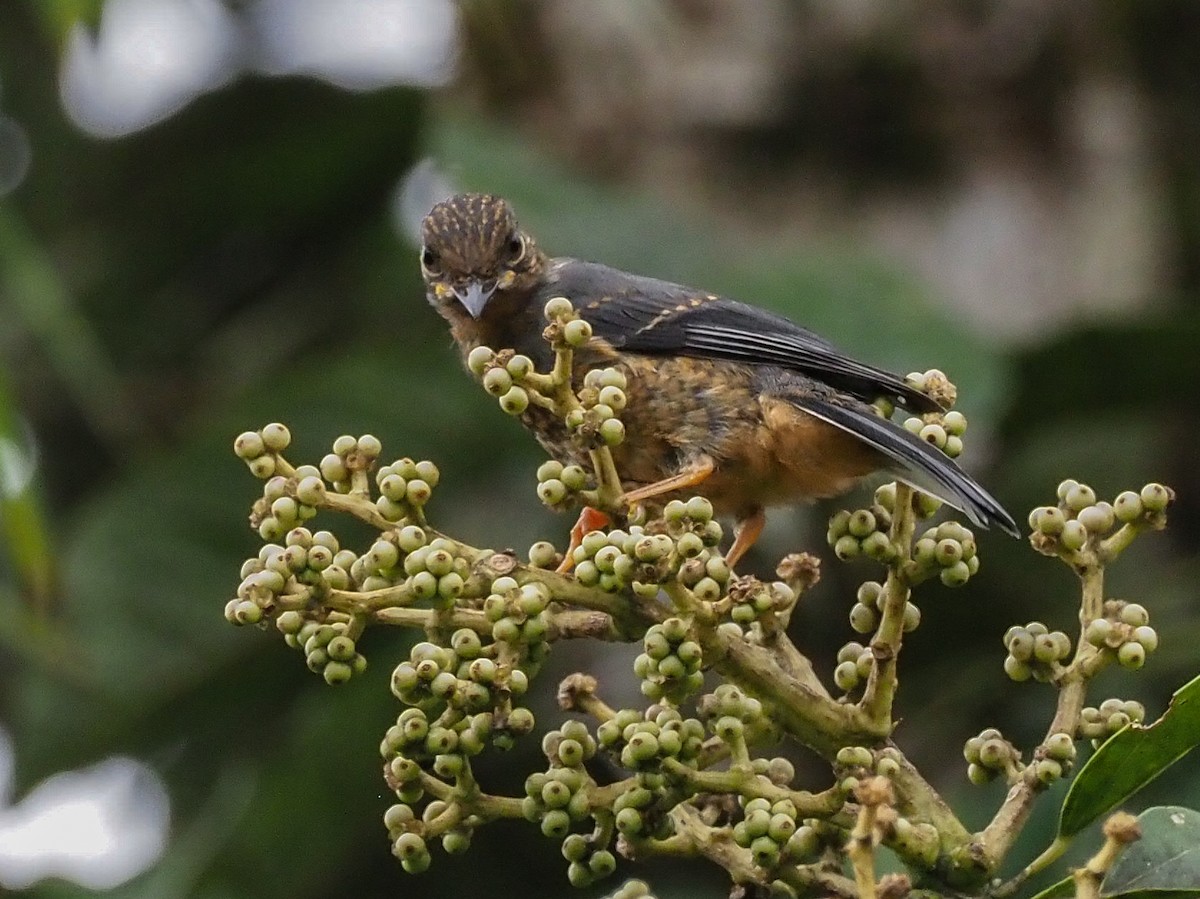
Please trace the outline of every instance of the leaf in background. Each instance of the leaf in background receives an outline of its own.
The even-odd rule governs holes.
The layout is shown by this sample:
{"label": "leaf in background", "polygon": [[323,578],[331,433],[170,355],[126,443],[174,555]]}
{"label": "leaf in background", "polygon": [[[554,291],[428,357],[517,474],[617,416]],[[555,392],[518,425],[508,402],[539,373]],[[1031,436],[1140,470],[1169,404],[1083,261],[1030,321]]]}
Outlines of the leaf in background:
{"label": "leaf in background", "polygon": [[1073,877],[1068,876],[1034,895],[1030,899],[1060,899],[1060,897],[1073,897],[1075,894],[1075,883]]}
{"label": "leaf in background", "polygon": [[1101,895],[1107,897],[1139,895],[1200,896],[1200,812],[1177,806],[1149,808],[1138,817],[1142,832],[1141,838],[1123,851],[1101,884]]}
{"label": "leaf in background", "polygon": [[1103,744],[1081,769],[1071,786],[1061,812],[1059,828],[1060,837],[1071,837],[1127,799],[1200,744],[1200,676],[1177,690],[1167,710],[1159,720],[1147,727],[1133,725],[1119,732]]}

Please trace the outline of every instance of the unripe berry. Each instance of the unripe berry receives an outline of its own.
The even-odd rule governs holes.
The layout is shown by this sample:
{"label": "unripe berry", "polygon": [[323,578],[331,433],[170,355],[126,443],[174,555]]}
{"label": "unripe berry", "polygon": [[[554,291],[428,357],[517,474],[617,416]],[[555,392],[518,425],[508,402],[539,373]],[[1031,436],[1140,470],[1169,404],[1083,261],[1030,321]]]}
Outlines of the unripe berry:
{"label": "unripe berry", "polygon": [[1124,643],[1118,650],[1117,657],[1119,664],[1128,669],[1135,670],[1140,668],[1144,665],[1146,657],[1146,649],[1140,642],[1131,642]]}
{"label": "unripe berry", "polygon": [[581,346],[587,342],[592,336],[592,327],[588,322],[582,319],[576,319],[567,323],[563,329],[563,338],[570,346],[577,347]]}

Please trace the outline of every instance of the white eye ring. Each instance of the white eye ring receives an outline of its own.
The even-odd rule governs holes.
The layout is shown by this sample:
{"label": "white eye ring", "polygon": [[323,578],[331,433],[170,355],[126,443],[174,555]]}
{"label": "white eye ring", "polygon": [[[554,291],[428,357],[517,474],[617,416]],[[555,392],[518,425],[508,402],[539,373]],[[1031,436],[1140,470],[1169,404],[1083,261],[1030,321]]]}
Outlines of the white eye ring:
{"label": "white eye ring", "polygon": [[422,250],[420,258],[421,266],[424,271],[432,274],[437,272],[439,259],[437,253],[426,246]]}
{"label": "white eye ring", "polygon": [[527,242],[523,234],[518,232],[509,238],[506,245],[510,255],[508,261],[510,265],[514,265],[522,261],[526,255],[527,247]]}

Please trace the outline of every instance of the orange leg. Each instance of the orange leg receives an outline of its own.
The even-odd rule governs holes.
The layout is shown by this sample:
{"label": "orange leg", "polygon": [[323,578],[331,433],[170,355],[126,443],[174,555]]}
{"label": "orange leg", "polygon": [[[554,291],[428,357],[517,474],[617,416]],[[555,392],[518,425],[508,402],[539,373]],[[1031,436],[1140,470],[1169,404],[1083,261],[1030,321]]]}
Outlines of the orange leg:
{"label": "orange leg", "polygon": [[678,490],[699,485],[705,481],[715,470],[715,464],[712,458],[706,455],[701,457],[678,474],[660,481],[640,487],[624,494],[620,499],[621,503],[633,504]]}
{"label": "orange leg", "polygon": [[589,506],[585,506],[581,511],[580,516],[570,532],[570,541],[562,562],[556,570],[559,574],[565,574],[571,571],[574,565],[573,552],[581,545],[583,537],[591,531],[608,525],[612,522],[608,515]]}
{"label": "orange leg", "polygon": [[759,537],[765,525],[765,513],[761,507],[755,509],[747,516],[736,522],[735,529],[735,541],[725,556],[726,561],[731,569],[735,566],[742,556],[752,547]]}

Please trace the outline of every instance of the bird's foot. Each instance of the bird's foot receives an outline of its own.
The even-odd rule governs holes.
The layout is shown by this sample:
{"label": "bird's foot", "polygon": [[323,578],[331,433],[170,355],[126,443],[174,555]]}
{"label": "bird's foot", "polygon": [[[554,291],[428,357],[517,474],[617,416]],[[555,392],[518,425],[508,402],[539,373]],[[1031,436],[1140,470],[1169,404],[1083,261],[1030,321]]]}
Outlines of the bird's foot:
{"label": "bird's foot", "polygon": [[739,519],[735,526],[735,539],[729,550],[725,555],[725,560],[732,570],[741,558],[756,542],[765,526],[765,514],[763,508],[757,508],[746,516]]}
{"label": "bird's foot", "polygon": [[591,531],[604,527],[611,524],[611,518],[605,513],[586,505],[581,511],[579,517],[570,532],[570,541],[562,562],[555,571],[560,574],[569,573],[574,566],[573,552],[581,545],[584,536]]}

